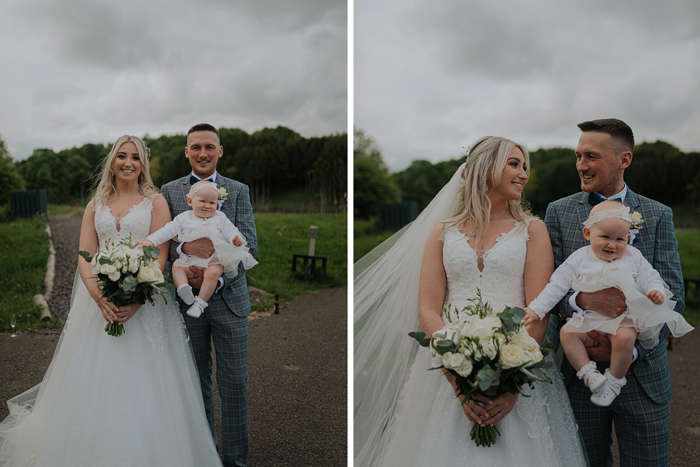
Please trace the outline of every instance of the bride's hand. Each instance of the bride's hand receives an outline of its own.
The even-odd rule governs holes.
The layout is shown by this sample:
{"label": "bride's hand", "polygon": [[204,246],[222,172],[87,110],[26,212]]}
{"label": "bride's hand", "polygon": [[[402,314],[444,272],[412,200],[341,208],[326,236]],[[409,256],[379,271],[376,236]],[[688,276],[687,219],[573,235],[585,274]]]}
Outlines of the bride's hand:
{"label": "bride's hand", "polygon": [[[463,410],[468,419],[473,423],[483,426],[485,425],[484,421],[489,418],[489,413],[487,409],[494,402],[482,395],[474,392],[471,396],[471,400],[462,405]],[[459,400],[463,401],[464,397],[460,395]],[[483,406],[479,405],[479,402],[483,403]]]}
{"label": "bride's hand", "polygon": [[508,415],[512,411],[515,404],[517,402],[518,394],[504,393],[493,399],[493,404],[488,407],[488,416],[484,420],[484,425],[495,425]]}
{"label": "bride's hand", "polygon": [[117,317],[116,314],[117,306],[111,302],[110,303],[106,297],[101,296],[98,300],[97,303],[102,313],[103,317],[107,322],[111,323],[115,322]]}
{"label": "bride's hand", "polygon": [[120,306],[114,314],[117,317],[116,322],[123,325],[125,323],[132,317],[136,314],[136,312],[143,306],[137,303],[136,303],[125,306]]}

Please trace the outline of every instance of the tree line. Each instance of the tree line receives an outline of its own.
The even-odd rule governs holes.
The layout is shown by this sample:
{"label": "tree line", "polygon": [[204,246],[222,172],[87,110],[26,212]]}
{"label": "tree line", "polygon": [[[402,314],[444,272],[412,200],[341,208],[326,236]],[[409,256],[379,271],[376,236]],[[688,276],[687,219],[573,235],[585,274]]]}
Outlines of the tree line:
{"label": "tree line", "polygon": [[[347,134],[305,138],[287,127],[279,126],[275,128],[265,128],[250,134],[238,128],[219,128],[224,155],[218,162],[217,169],[221,174],[250,186],[251,200],[257,210],[268,210],[272,199],[284,197],[289,193],[302,204],[314,204],[319,212],[345,212],[347,191]],[[4,141],[0,138],[0,206],[8,203],[10,191],[22,189],[46,189],[49,203],[62,204],[84,203],[90,195],[94,182],[93,173],[99,176],[100,164],[109,152],[113,143],[101,144],[90,143],[57,152],[47,148],[35,149],[28,159],[16,163],[8,153]],[[150,150],[150,170],[154,183],[159,186],[188,174],[192,169],[185,156],[186,134],[142,138]]]}
{"label": "tree line", "polygon": [[[370,219],[377,216],[379,203],[386,201],[417,201],[420,212],[448,181],[466,157],[435,163],[423,160],[415,160],[403,171],[391,173],[383,162],[380,151],[374,140],[360,130],[355,131],[354,169],[355,217],[361,219]],[[700,152],[685,153],[665,141],[645,142],[636,145],[632,164],[625,172],[625,181],[631,190],[667,205],[690,204],[700,205]],[[530,152],[531,175],[522,195],[534,214],[544,216],[548,203],[580,191],[580,179],[575,167],[576,162],[574,148],[545,148]]]}

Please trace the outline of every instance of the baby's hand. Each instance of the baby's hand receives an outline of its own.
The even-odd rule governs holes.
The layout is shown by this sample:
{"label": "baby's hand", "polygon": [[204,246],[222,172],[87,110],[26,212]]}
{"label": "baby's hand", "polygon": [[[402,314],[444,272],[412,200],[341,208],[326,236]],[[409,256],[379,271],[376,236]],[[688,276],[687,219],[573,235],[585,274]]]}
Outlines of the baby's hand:
{"label": "baby's hand", "polygon": [[243,241],[238,234],[232,239],[232,243],[236,246],[241,246],[243,245]]}
{"label": "baby's hand", "polygon": [[652,290],[646,294],[647,297],[652,300],[655,304],[659,305],[663,303],[665,299],[664,296],[660,291],[656,290]]}
{"label": "baby's hand", "polygon": [[141,247],[142,248],[145,246],[155,246],[152,241],[146,240],[144,241],[138,241],[137,244],[139,244]]}
{"label": "baby's hand", "polygon": [[528,326],[540,320],[540,317],[531,308],[527,307],[525,308],[526,314],[524,318],[524,322],[526,326]]}

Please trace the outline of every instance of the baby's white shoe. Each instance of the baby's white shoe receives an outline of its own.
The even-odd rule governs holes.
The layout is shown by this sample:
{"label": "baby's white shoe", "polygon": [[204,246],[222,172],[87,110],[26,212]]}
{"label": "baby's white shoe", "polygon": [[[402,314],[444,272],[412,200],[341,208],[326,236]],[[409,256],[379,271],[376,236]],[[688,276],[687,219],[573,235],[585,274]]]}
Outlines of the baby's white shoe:
{"label": "baby's white shoe", "polygon": [[199,318],[203,312],[205,308],[208,308],[208,303],[204,301],[198,297],[194,297],[194,302],[191,306],[186,313],[190,316],[194,318]]}
{"label": "baby's white shoe", "polygon": [[591,361],[583,367],[577,373],[577,377],[582,380],[585,385],[594,393],[605,383],[606,377],[597,370],[596,363],[593,361]]}
{"label": "baby's white shoe", "polygon": [[194,304],[195,298],[192,291],[192,287],[188,284],[182,284],[177,290],[178,294],[185,304],[190,305]]}
{"label": "baby's white shoe", "polygon": [[605,381],[602,387],[591,396],[591,401],[595,404],[602,407],[607,407],[611,405],[614,400],[620,393],[623,386],[627,383],[626,378],[618,379],[613,376],[608,369],[606,369],[605,376]]}

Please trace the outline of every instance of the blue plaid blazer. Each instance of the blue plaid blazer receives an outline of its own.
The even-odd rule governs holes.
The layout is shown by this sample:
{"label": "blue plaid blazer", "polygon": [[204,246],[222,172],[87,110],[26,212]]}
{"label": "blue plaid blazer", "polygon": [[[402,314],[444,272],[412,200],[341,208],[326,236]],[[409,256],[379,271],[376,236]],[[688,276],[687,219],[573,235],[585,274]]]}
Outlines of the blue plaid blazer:
{"label": "blue plaid blazer", "polygon": [[[674,231],[672,210],[663,204],[632,192],[628,187],[625,203],[633,211],[640,212],[645,221],[634,245],[658,272],[674,294],[673,300],[678,301],[674,310],[683,314],[685,295],[677,241]],[[582,232],[582,227],[592,208],[588,203],[589,192],[580,192],[552,203],[547,208],[545,219],[554,253],[555,267],[559,267],[571,253],[587,244]],[[653,349],[645,349],[637,342],[638,357],[631,367],[645,393],[655,402],[661,404],[669,403],[671,395],[671,381],[665,345],[665,337],[668,333],[668,327],[663,327],[658,346]],[[572,311],[568,302],[571,291],[552,312],[547,334],[550,341],[559,343],[559,329],[566,317],[571,317]],[[561,369],[567,384],[576,371],[572,367],[565,358]]]}
{"label": "blue plaid blazer", "polygon": [[[221,209],[246,238],[250,253],[254,258],[257,254],[258,246],[256,231],[250,199],[248,186],[234,180],[224,177],[217,173],[216,183],[219,188],[224,187],[229,195],[222,205]],[[245,271],[240,264],[238,275],[231,279],[223,276],[224,286],[220,292],[228,308],[237,316],[244,317],[248,315],[250,307]],[[169,206],[172,218],[189,209],[186,200],[186,195],[190,189],[190,175],[168,183],[162,187],[161,191]],[[170,247],[170,260],[178,257],[176,250],[179,243],[172,241]]]}

